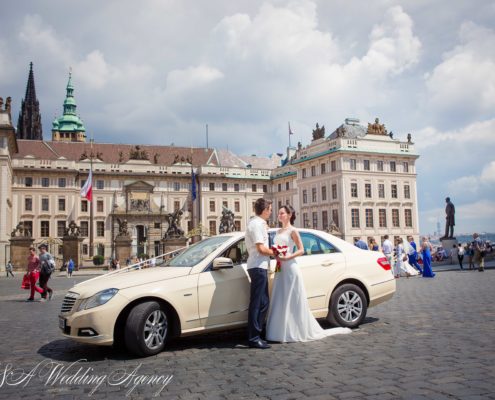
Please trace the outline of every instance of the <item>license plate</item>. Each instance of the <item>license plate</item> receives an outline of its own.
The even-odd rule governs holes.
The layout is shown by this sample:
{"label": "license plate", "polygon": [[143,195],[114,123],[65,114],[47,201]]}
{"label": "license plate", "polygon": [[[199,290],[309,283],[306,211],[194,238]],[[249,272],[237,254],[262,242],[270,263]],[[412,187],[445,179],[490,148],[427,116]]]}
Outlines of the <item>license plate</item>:
{"label": "license plate", "polygon": [[59,327],[60,329],[65,330],[66,324],[66,319],[61,317],[59,317]]}

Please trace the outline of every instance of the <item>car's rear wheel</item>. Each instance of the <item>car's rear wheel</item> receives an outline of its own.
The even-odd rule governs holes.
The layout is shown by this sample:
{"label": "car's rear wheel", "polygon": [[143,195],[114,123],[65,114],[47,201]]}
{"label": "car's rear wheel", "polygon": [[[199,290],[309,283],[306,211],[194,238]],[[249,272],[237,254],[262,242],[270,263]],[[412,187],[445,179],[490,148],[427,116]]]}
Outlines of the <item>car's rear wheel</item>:
{"label": "car's rear wheel", "polygon": [[168,333],[168,319],[167,314],[158,302],[152,301],[138,304],[131,310],[125,324],[125,342],[129,351],[139,356],[149,356],[154,355],[162,351],[164,347]]}
{"label": "car's rear wheel", "polygon": [[328,321],[334,326],[354,328],[360,325],[366,316],[367,308],[367,303],[366,298],[361,288],[354,284],[345,284],[338,287],[333,293],[331,297],[328,317]]}

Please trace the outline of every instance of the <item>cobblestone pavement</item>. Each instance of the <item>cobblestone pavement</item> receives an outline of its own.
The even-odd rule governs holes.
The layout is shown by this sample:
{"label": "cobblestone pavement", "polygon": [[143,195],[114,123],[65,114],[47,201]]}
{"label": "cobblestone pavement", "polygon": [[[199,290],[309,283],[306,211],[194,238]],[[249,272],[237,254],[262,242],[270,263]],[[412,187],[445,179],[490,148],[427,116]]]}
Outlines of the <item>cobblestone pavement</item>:
{"label": "cobblestone pavement", "polygon": [[[399,278],[397,293],[391,301],[369,310],[365,323],[350,335],[335,336],[309,343],[275,344],[268,350],[247,349],[243,330],[178,339],[169,343],[167,350],[154,357],[137,359],[124,352],[109,348],[78,344],[61,336],[57,324],[57,317],[65,291],[75,282],[88,277],[55,278],[50,282],[56,293],[52,302],[25,303],[27,292],[20,292],[20,275],[13,279],[0,278],[0,399],[32,399],[129,398],[133,399],[152,398],[163,385],[139,384],[129,393],[138,376],[173,376],[158,397],[168,399],[413,399],[495,399],[495,315],[494,304],[495,270],[489,269],[482,273],[475,271],[457,271],[439,272],[435,279],[413,278]],[[96,381],[86,384],[74,381],[56,382],[47,375],[28,377],[17,386],[8,386],[9,366],[29,372],[35,370],[40,362],[46,363],[44,372],[60,372],[57,362],[73,375],[80,368],[79,375],[101,380],[120,370],[120,379],[135,377],[133,383],[126,381],[119,386],[111,386],[106,380],[98,388]]]}

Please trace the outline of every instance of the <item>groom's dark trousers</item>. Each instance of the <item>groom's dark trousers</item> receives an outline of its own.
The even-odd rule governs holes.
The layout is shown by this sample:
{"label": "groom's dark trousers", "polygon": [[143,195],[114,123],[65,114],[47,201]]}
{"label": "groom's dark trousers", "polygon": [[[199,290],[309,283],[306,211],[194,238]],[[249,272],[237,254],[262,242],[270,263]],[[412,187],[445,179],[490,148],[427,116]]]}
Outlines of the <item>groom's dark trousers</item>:
{"label": "groom's dark trousers", "polygon": [[255,342],[262,338],[260,336],[266,318],[266,314],[268,310],[269,304],[268,283],[267,270],[260,268],[251,268],[247,270],[251,279],[250,296],[250,300],[248,314],[248,338],[249,342]]}

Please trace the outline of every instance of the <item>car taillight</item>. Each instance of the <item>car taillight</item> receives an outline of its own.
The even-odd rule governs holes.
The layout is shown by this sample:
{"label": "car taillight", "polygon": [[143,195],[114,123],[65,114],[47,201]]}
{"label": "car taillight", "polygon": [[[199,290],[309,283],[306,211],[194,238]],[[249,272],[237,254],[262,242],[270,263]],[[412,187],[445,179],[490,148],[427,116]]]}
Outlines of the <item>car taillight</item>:
{"label": "car taillight", "polygon": [[391,266],[387,258],[386,257],[382,257],[377,260],[377,262],[383,269],[388,271],[391,270]]}

